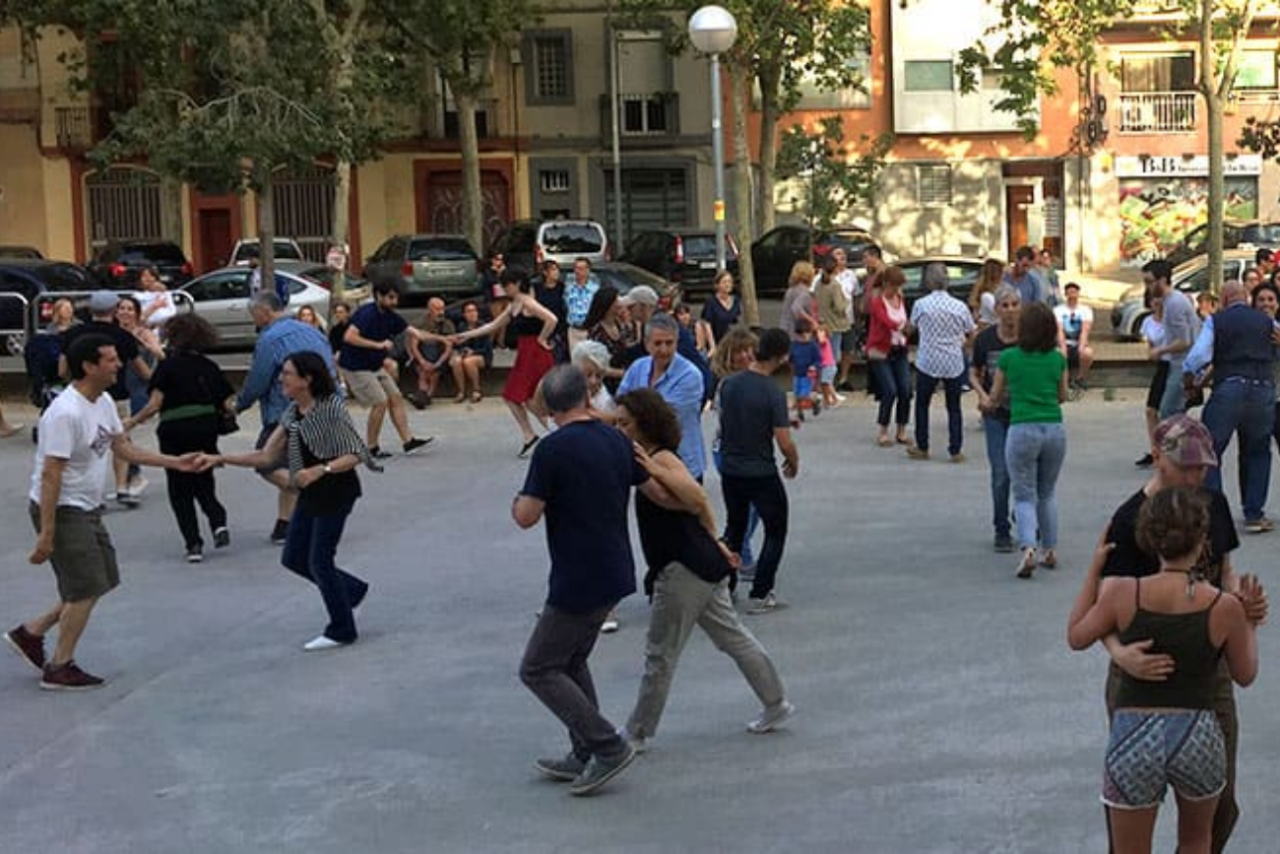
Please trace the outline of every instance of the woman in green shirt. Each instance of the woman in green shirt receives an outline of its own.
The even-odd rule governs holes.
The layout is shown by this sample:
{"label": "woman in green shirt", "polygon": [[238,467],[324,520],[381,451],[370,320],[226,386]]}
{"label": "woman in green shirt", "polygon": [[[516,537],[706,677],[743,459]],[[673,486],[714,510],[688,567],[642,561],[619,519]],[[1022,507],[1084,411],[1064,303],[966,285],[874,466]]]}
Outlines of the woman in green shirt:
{"label": "woman in green shirt", "polygon": [[[1057,346],[1057,322],[1050,308],[1034,301],[1022,308],[1017,347],[1005,349],[999,359],[991,397],[995,402],[1007,400],[1011,415],[1005,450],[1015,508],[1015,523],[1021,555],[1017,573],[1018,578],[1029,579],[1038,563],[1051,569],[1057,565],[1055,552],[1057,536],[1056,482],[1067,451],[1061,404],[1067,398],[1066,359]],[[1041,548],[1037,562],[1037,545]]]}

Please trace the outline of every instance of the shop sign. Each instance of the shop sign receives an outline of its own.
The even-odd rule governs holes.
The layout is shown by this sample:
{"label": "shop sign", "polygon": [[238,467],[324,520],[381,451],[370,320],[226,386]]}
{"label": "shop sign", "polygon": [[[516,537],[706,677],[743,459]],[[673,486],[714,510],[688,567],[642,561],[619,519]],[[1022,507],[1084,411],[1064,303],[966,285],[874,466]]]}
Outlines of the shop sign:
{"label": "shop sign", "polygon": [[[1115,167],[1117,176],[1122,178],[1149,177],[1207,177],[1209,168],[1209,156],[1199,155],[1190,157],[1176,156],[1127,155],[1115,157]],[[1242,154],[1224,159],[1224,174],[1228,176],[1261,175],[1263,156],[1255,154]]]}

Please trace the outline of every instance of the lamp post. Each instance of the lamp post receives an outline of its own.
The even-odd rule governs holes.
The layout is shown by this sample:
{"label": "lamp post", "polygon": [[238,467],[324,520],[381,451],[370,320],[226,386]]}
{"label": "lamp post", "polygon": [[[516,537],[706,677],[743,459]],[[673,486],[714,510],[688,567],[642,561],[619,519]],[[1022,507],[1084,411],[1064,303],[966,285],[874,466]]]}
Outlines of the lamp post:
{"label": "lamp post", "polygon": [[732,14],[721,6],[709,5],[698,8],[689,19],[688,30],[690,40],[695,49],[709,56],[710,63],[713,167],[714,173],[714,214],[717,270],[726,268],[723,137],[722,130],[722,101],[719,56],[733,46],[737,33],[737,24]]}

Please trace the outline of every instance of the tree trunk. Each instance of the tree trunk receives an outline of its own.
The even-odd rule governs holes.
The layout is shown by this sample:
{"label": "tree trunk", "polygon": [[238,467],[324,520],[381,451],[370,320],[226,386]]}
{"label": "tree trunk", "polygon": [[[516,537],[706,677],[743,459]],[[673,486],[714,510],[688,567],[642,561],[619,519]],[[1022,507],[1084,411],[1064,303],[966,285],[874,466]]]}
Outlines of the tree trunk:
{"label": "tree trunk", "polygon": [[275,225],[273,189],[273,170],[265,167],[260,176],[258,196],[258,235],[260,242],[260,273],[262,289],[274,292],[274,247]]}
{"label": "tree trunk", "polygon": [[[333,246],[342,249],[344,253],[349,252],[349,200],[351,188],[351,177],[352,163],[340,159],[335,168],[334,203],[331,241]],[[346,269],[335,272],[333,279],[332,298],[334,302],[340,301],[344,298]],[[352,264],[348,256],[347,269]]]}
{"label": "tree trunk", "polygon": [[182,246],[184,235],[184,224],[182,206],[182,182],[172,176],[162,175],[160,179],[160,217],[161,237]]}
{"label": "tree trunk", "polygon": [[471,90],[468,83],[456,88],[450,85],[458,112],[459,132],[462,166],[462,201],[463,233],[477,254],[482,256],[484,252],[482,203],[477,129],[476,125],[477,97]]}
{"label": "tree trunk", "polygon": [[758,191],[756,223],[762,234],[775,226],[775,196],[777,150],[776,139],[780,116],[778,96],[781,75],[779,71],[771,69],[760,73],[759,80],[761,91],[761,117],[759,146],[760,172]]}
{"label": "tree trunk", "polygon": [[753,263],[750,250],[754,234],[752,227],[752,171],[747,134],[747,119],[750,103],[752,80],[749,73],[729,64],[730,84],[733,108],[734,193],[733,198],[735,237],[738,249],[739,275],[744,318],[749,327],[760,326],[760,317]]}

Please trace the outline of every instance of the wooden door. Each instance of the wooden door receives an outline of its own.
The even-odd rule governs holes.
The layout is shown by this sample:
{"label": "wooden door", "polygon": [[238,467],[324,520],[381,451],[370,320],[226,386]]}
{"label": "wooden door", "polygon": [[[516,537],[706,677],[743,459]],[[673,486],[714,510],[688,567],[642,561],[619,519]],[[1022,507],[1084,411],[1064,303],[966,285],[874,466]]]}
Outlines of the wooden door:
{"label": "wooden door", "polygon": [[[449,234],[462,234],[462,188],[461,173],[452,171],[434,171],[428,174],[425,187],[420,191],[425,198],[425,205],[420,205],[418,213],[418,231],[426,233]],[[481,173],[481,190],[484,246],[486,249],[510,218],[508,181],[501,172],[484,169]]]}
{"label": "wooden door", "polygon": [[224,208],[207,208],[198,211],[199,245],[199,256],[196,260],[200,271],[205,272],[227,264],[233,247],[231,210]]}
{"label": "wooden door", "polygon": [[1035,204],[1035,187],[1027,185],[1007,185],[1006,190],[1006,229],[1008,236],[1007,257],[1012,261],[1018,248],[1028,245],[1029,235],[1028,211]]}

